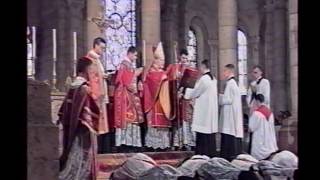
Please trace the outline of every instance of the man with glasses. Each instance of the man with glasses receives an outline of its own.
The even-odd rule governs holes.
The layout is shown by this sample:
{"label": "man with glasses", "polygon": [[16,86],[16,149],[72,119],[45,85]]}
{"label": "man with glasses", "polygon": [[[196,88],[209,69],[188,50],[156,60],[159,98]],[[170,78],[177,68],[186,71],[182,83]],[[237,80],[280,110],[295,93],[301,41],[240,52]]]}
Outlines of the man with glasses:
{"label": "man with glasses", "polygon": [[254,66],[252,73],[254,80],[254,81],[250,83],[250,86],[248,90],[247,102],[249,106],[250,110],[250,116],[254,110],[257,106],[255,99],[256,94],[261,94],[263,95],[265,99],[264,103],[269,109],[270,107],[270,85],[269,80],[263,77],[263,72],[262,67],[257,65],[258,66]]}
{"label": "man with glasses", "polygon": [[104,52],[106,48],[106,42],[103,38],[99,37],[94,39],[93,45],[93,49],[89,51],[87,55],[85,56],[88,58],[92,61],[92,71],[89,75],[89,85],[91,89],[91,95],[97,104],[100,110],[100,116],[98,134],[100,134],[100,136],[98,136],[98,146],[99,150],[97,151],[101,152],[102,151],[104,142],[106,138],[106,133],[110,132],[109,131],[108,119],[107,114],[107,103],[109,103],[107,81],[106,83],[107,74],[105,74],[105,71],[102,63],[100,59],[101,56]]}

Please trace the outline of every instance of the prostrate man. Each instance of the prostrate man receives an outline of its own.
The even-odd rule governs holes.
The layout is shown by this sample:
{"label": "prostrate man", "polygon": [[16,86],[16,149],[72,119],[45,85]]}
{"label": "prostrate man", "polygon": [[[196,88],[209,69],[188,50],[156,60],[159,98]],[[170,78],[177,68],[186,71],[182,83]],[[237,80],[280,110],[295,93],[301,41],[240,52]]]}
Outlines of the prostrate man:
{"label": "prostrate man", "polygon": [[261,67],[259,66],[255,66],[253,69],[252,73],[255,80],[254,81],[250,83],[250,86],[248,90],[247,102],[249,106],[250,110],[250,116],[256,107],[257,109],[257,104],[255,100],[254,101],[254,96],[257,94],[262,94],[264,97],[264,103],[269,109],[270,107],[270,85],[269,81],[265,78],[263,76],[263,71]]}
{"label": "prostrate man", "polygon": [[88,58],[92,61],[93,70],[89,75],[89,85],[91,89],[91,95],[96,102],[100,110],[100,121],[99,125],[100,125],[98,132],[100,134],[98,137],[98,151],[101,152],[107,147],[103,147],[105,143],[107,134],[105,134],[109,132],[109,128],[107,112],[107,103],[109,102],[108,93],[108,89],[106,81],[107,76],[105,73],[105,71],[100,59],[101,54],[102,55],[105,50],[106,46],[106,42],[103,38],[99,37],[95,39],[94,40],[93,45],[93,49],[89,51],[87,55],[85,56]]}
{"label": "prostrate man", "polygon": [[220,123],[221,121],[221,157],[226,159],[230,161],[236,157],[236,156],[242,152],[243,125],[243,119],[241,97],[240,90],[238,86],[234,76],[235,67],[233,64],[229,64],[224,67],[223,76],[224,79],[227,80],[225,89],[224,94],[220,94],[219,103],[221,106]]}
{"label": "prostrate man", "polygon": [[[142,68],[136,69],[134,68],[134,64],[137,58],[138,53],[136,47],[130,47],[127,52],[127,56],[121,63],[116,75],[115,86],[114,102],[115,104],[114,108],[116,135],[116,146],[124,145],[124,151],[126,151],[127,146],[140,147],[142,146],[141,137],[140,123],[144,121],[141,103],[141,98],[140,100],[137,84],[137,78],[142,72]],[[136,148],[130,148],[133,149],[138,149]]]}
{"label": "prostrate man", "polygon": [[150,148],[157,149],[165,149],[170,147],[171,108],[170,99],[168,79],[165,71],[163,71],[164,63],[164,54],[161,42],[160,42],[154,52],[154,60],[150,69],[146,74],[145,80],[143,84],[144,106],[144,111],[146,114],[148,127],[145,139],[145,145]]}
{"label": "prostrate man", "polygon": [[191,130],[192,118],[194,106],[194,99],[189,100],[182,98],[177,99],[178,97],[177,93],[181,83],[181,79],[186,69],[196,69],[192,65],[188,58],[188,51],[185,49],[181,49],[179,56],[179,63],[171,64],[167,67],[167,72],[170,83],[170,87],[171,99],[173,107],[172,106],[172,111],[174,111],[175,119],[173,126],[173,146],[180,147],[184,146],[187,150],[191,150],[191,147],[195,147],[195,134]]}
{"label": "prostrate man", "polygon": [[196,147],[195,154],[204,155],[211,157],[216,156],[216,144],[215,135],[218,131],[218,100],[217,85],[217,81],[210,72],[209,60],[203,60],[200,66],[200,71],[202,72],[202,76],[196,84],[194,89],[187,89],[184,98],[189,99],[195,99],[195,106],[193,116],[192,131],[196,131]]}
{"label": "prostrate man", "polygon": [[257,103],[257,109],[255,109],[249,120],[249,128],[251,132],[253,132],[252,138],[251,141],[252,145],[251,146],[251,155],[257,159],[260,160],[267,158],[270,154],[278,150],[275,133],[274,121],[274,117],[272,112],[271,111],[264,103],[264,97],[262,94],[258,94],[255,96],[255,100]]}

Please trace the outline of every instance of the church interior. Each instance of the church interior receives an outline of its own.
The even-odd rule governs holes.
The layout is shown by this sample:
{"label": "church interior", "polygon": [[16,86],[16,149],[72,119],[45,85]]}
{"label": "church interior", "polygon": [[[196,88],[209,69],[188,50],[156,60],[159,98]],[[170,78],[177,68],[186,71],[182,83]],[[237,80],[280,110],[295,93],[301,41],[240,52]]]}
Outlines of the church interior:
{"label": "church interior", "polygon": [[[91,49],[94,38],[101,37],[106,40],[106,47],[102,60],[107,73],[114,74],[129,46],[136,46],[139,50],[139,57],[135,66],[140,67],[153,60],[152,47],[162,42],[165,55],[165,62],[166,66],[175,62],[176,49],[186,48],[189,53],[189,60],[198,65],[204,58],[210,61],[210,70],[219,80],[222,75],[224,66],[231,63],[236,65],[237,77],[242,96],[245,98],[249,84],[252,80],[251,73],[253,66],[260,65],[264,70],[264,76],[270,81],[271,91],[271,109],[275,115],[276,135],[279,149],[285,149],[297,154],[298,90],[298,0],[54,0],[28,0],[27,4],[28,94],[28,179],[40,179],[53,180],[58,179],[59,169],[59,158],[61,151],[61,127],[55,123],[58,118],[58,111],[75,74],[75,66],[77,59],[85,55]],[[114,148],[110,148],[106,151],[101,151],[98,155],[98,160],[101,164],[102,172],[98,175],[98,179],[106,179],[112,170],[121,165],[132,153],[119,152]],[[191,151],[171,151],[169,152],[145,152],[158,162],[174,165],[183,158],[193,155]],[[224,83],[219,81],[217,89],[222,90]],[[243,113],[247,112],[249,108],[243,105]],[[141,52],[145,49],[145,63]],[[111,93],[113,86],[111,79],[109,86]],[[108,142],[107,146],[112,146],[112,142]],[[111,94],[110,103],[114,101]]]}

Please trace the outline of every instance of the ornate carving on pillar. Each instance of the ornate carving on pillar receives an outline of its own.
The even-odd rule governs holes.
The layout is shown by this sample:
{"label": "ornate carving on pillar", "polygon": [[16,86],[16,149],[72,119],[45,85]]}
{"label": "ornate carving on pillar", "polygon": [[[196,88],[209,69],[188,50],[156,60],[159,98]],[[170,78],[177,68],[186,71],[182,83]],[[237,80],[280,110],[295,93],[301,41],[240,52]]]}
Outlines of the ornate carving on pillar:
{"label": "ornate carving on pillar", "polygon": [[88,18],[88,21],[93,23],[97,25],[100,30],[101,33],[103,33],[105,29],[111,26],[111,25],[117,23],[114,20],[108,19],[103,15],[99,17],[96,17]]}

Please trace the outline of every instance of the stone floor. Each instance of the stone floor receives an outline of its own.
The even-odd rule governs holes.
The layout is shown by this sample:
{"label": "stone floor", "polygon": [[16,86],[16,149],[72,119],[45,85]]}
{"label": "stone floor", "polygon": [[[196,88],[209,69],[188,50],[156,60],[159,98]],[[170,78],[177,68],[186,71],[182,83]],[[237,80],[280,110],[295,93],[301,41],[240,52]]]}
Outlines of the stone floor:
{"label": "stone floor", "polygon": [[[99,171],[97,180],[104,180],[109,179],[109,175],[110,176],[112,171],[116,169],[124,162],[130,157],[134,155],[136,153],[115,153],[111,154],[98,154],[98,160],[100,171]],[[167,152],[144,152],[144,153],[152,158],[159,164],[168,164],[175,167],[182,161],[187,158],[192,156],[195,153],[192,151],[171,151]]]}

